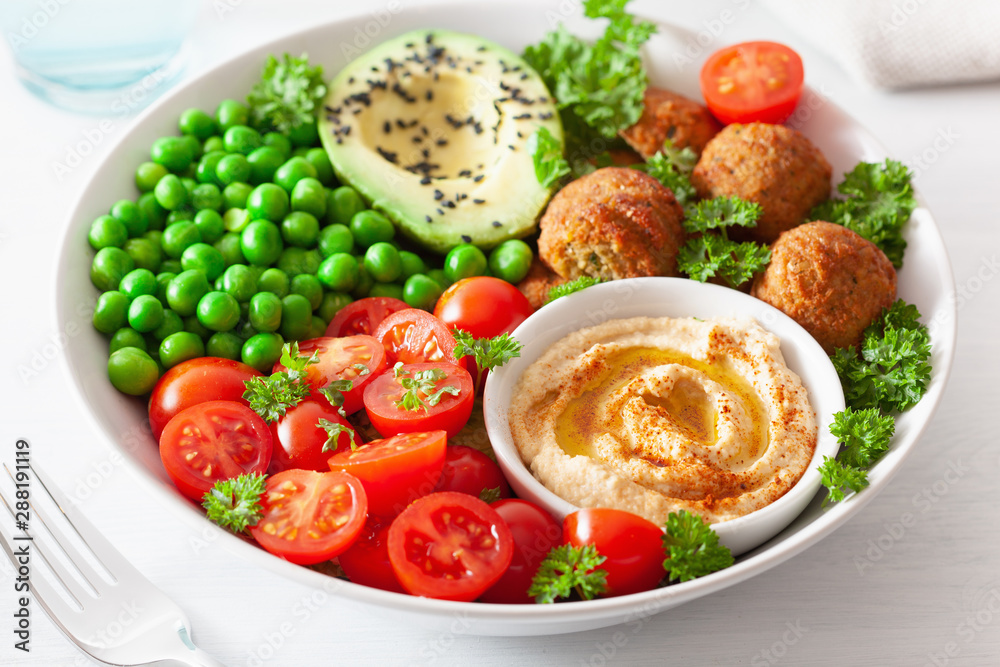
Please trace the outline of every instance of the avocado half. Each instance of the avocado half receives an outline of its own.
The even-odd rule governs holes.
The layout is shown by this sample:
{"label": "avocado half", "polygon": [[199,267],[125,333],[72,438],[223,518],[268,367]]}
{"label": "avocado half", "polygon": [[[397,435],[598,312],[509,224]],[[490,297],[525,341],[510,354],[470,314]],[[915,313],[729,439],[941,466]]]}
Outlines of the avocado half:
{"label": "avocado half", "polygon": [[488,248],[508,239],[526,236],[535,230],[538,218],[552,192],[537,181],[531,156],[526,149],[529,136],[543,126],[560,142],[564,139],[554,100],[539,75],[516,54],[481,37],[437,29],[414,31],[382,43],[349,64],[331,81],[319,125],[322,140],[340,181],[357,189],[372,207],[388,216],[404,234],[428,249],[443,253],[462,242]]}

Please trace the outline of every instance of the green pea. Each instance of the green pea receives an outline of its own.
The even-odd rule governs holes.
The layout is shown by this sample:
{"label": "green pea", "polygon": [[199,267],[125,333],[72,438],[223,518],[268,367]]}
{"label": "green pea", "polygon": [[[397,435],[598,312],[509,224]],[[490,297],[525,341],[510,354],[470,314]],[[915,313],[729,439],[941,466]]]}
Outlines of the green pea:
{"label": "green pea", "polygon": [[242,232],[251,221],[249,214],[244,208],[229,208],[225,213],[223,217],[223,225],[225,230],[229,232]]}
{"label": "green pea", "polygon": [[226,129],[223,136],[224,145],[226,150],[231,153],[240,153],[247,156],[262,145],[262,138],[258,131],[245,125],[234,125]]}
{"label": "green pea", "polygon": [[167,303],[166,294],[168,283],[178,274],[171,272],[162,271],[156,275],[157,288],[156,297],[163,303]]}
{"label": "green pea", "polygon": [[155,194],[150,192],[141,195],[137,201],[141,223],[149,230],[158,230],[163,228],[167,215],[167,211],[161,207],[155,198]]}
{"label": "green pea", "polygon": [[491,251],[488,260],[488,265],[492,275],[511,283],[518,283],[528,274],[533,258],[533,253],[529,245],[520,239],[511,239],[503,242]]}
{"label": "green pea", "polygon": [[280,187],[272,183],[264,183],[254,188],[247,200],[246,207],[252,219],[265,219],[271,221],[281,221],[287,215],[289,208],[289,198],[287,193]]}
{"label": "green pea", "polygon": [[311,310],[314,311],[318,309],[322,302],[324,293],[323,286],[315,275],[304,273],[292,277],[290,285],[291,293],[299,294],[305,297],[310,303]]}
{"label": "green pea", "polygon": [[206,184],[213,184],[219,187],[223,185],[217,176],[216,171],[218,164],[227,154],[225,151],[211,151],[205,153],[198,162],[195,173],[195,178],[199,183]]}
{"label": "green pea", "polygon": [[483,275],[487,268],[487,260],[485,254],[476,246],[469,244],[460,244],[449,251],[444,260],[444,272],[450,282],[455,282],[464,278]]}
{"label": "green pea", "polygon": [[276,266],[283,271],[290,277],[293,277],[300,274],[314,274],[317,272],[321,259],[317,251],[294,247],[290,247],[283,250],[277,261]]}
{"label": "green pea", "polygon": [[402,266],[402,271],[401,278],[404,280],[416,274],[425,274],[428,269],[423,259],[414,252],[400,250],[399,254]]}
{"label": "green pea", "polygon": [[94,328],[102,333],[111,334],[126,325],[130,300],[128,296],[118,291],[108,291],[101,294],[96,303],[92,317],[92,321]]}
{"label": "green pea", "polygon": [[185,249],[194,244],[202,242],[201,236],[197,226],[191,221],[184,220],[175,223],[169,226],[164,230],[162,240],[162,247],[165,254],[169,257],[175,259],[180,259]]}
{"label": "green pea", "polygon": [[245,209],[250,195],[254,188],[246,183],[238,182],[227,185],[223,191],[223,208],[227,214],[230,210],[237,209]]}
{"label": "green pea", "polygon": [[124,326],[114,332],[109,343],[109,354],[113,354],[117,350],[127,347],[134,347],[144,351],[148,350],[144,336],[130,327]]}
{"label": "green pea", "polygon": [[291,193],[296,184],[303,178],[316,178],[317,174],[315,167],[302,157],[291,157],[276,170],[274,177],[274,182],[284,189],[287,193]]}
{"label": "green pea", "polygon": [[280,334],[274,333],[257,333],[246,340],[243,344],[241,351],[241,361],[263,373],[269,373],[275,364],[280,358],[284,341]]}
{"label": "green pea", "polygon": [[279,149],[272,146],[261,146],[252,151],[247,158],[251,168],[250,182],[256,185],[263,183],[272,181],[277,170],[286,160],[286,156]]}
{"label": "green pea", "polygon": [[290,197],[290,204],[293,211],[303,211],[311,214],[318,218],[325,217],[327,202],[326,190],[318,179],[307,177],[299,180],[292,189]]}
{"label": "green pea", "polygon": [[231,99],[226,99],[219,103],[215,113],[215,120],[220,131],[224,132],[232,126],[241,125],[247,125],[249,118],[249,111],[247,107],[238,101]]}
{"label": "green pea", "polygon": [[184,135],[179,138],[180,143],[186,144],[187,148],[191,155],[192,159],[188,166],[178,171],[178,175],[185,176],[189,176],[193,178],[196,172],[196,162],[199,160],[203,153],[202,143],[196,137],[188,135]]}
{"label": "green pea", "polygon": [[377,242],[368,248],[364,256],[364,267],[376,282],[389,283],[399,278],[402,273],[402,264],[399,252],[392,244],[384,242]]}
{"label": "green pea", "polygon": [[193,211],[185,206],[184,208],[168,212],[165,222],[164,228],[168,227],[177,222],[182,221],[193,221],[194,215]]}
{"label": "green pea", "polygon": [[319,139],[315,120],[311,119],[292,127],[289,131],[289,138],[293,146],[300,147],[308,147],[318,143]]}
{"label": "green pea", "polygon": [[90,275],[92,283],[101,291],[117,290],[122,277],[135,268],[134,260],[123,249],[112,247],[99,249],[92,261]]}
{"label": "green pea", "polygon": [[283,338],[287,340],[304,340],[310,337],[312,325],[312,308],[308,299],[304,295],[292,293],[282,299],[282,310],[280,332]]}
{"label": "green pea", "polygon": [[349,292],[355,288],[359,279],[359,264],[353,255],[346,253],[334,253],[322,261],[317,272],[317,277],[326,288],[338,292]]}
{"label": "green pea", "polygon": [[394,228],[391,222],[383,215],[373,210],[365,210],[357,213],[351,218],[349,227],[355,241],[360,246],[366,248],[376,243],[391,241],[394,235]]}
{"label": "green pea", "polygon": [[431,311],[442,293],[442,288],[436,281],[424,274],[419,273],[408,277],[404,285],[402,300],[412,307]]}
{"label": "green pea", "polygon": [[216,123],[207,113],[200,109],[194,108],[190,108],[182,112],[179,118],[178,127],[182,134],[194,136],[201,141],[205,140],[216,133]]}
{"label": "green pea", "polygon": [[152,191],[161,178],[169,173],[167,168],[154,162],[144,162],[137,167],[135,175],[135,183],[140,192],[144,193]]}
{"label": "green pea", "polygon": [[350,186],[340,186],[327,192],[328,201],[327,210],[327,224],[336,224],[349,225],[354,215],[366,209],[365,203],[358,192]]}
{"label": "green pea", "polygon": [[155,385],[159,377],[159,370],[156,363],[147,352],[136,347],[124,347],[115,351],[109,356],[108,365],[108,376],[113,386],[119,391],[126,394],[138,396],[149,393]]}
{"label": "green pea", "polygon": [[281,224],[282,236],[286,244],[303,248],[310,248],[316,246],[320,233],[320,227],[317,218],[312,214],[301,211],[294,211],[286,216]]}
{"label": "green pea", "polygon": [[[193,195],[195,190],[199,184],[194,178],[184,177],[180,177],[180,181],[186,192],[186,202],[189,203],[193,202]],[[189,207],[185,207],[186,211]],[[191,217],[193,218],[193,213]]]}
{"label": "green pea", "polygon": [[144,268],[137,268],[124,276],[120,282],[118,290],[131,300],[142,295],[155,295],[157,290],[156,275],[151,271]]}
{"label": "green pea", "polygon": [[196,210],[210,210],[217,211],[223,207],[223,196],[219,189],[215,184],[209,183],[204,183],[195,187],[191,194],[191,203]]}
{"label": "green pea", "polygon": [[216,135],[205,138],[202,148],[204,154],[211,152],[220,152],[225,153],[224,143],[221,136]]}
{"label": "green pea", "polygon": [[222,216],[216,210],[208,209],[201,209],[195,216],[193,221],[198,230],[203,242],[208,243],[215,243],[226,232]]}
{"label": "green pea", "polygon": [[173,334],[184,330],[184,323],[182,318],[174,310],[168,309],[164,309],[163,320],[159,326],[151,332],[153,339],[161,341]]}
{"label": "green pea", "polygon": [[306,153],[305,158],[314,168],[317,174],[316,178],[325,186],[330,187],[335,183],[335,176],[331,162],[324,148],[311,148]]}
{"label": "green pea", "polygon": [[280,298],[288,294],[290,289],[290,280],[287,274],[282,270],[275,268],[268,268],[261,273],[257,281],[257,292],[269,292],[275,294]]}
{"label": "green pea", "polygon": [[184,361],[205,356],[205,346],[203,340],[196,334],[184,331],[179,331],[164,338],[160,344],[159,351],[159,356],[161,364],[168,369]]}
{"label": "green pea", "polygon": [[287,135],[280,132],[267,132],[262,138],[263,145],[274,148],[281,152],[282,156],[282,162],[291,156],[292,149],[291,142]]}
{"label": "green pea", "polygon": [[148,227],[145,222],[136,203],[127,199],[122,199],[115,203],[111,208],[109,212],[112,217],[120,221],[125,227],[129,237],[136,237],[140,236],[147,231]]}
{"label": "green pea", "polygon": [[174,174],[166,174],[157,184],[154,190],[154,194],[158,203],[165,209],[169,211],[173,211],[182,207],[188,202],[188,194],[187,190],[179,177]]}
{"label": "green pea", "polygon": [[121,247],[129,237],[128,231],[124,223],[110,215],[100,215],[91,225],[88,235],[88,240],[91,246],[96,250],[108,247]]}
{"label": "green pea", "polygon": [[283,248],[283,244],[279,227],[275,224],[265,219],[258,219],[249,223],[241,233],[241,249],[244,256],[251,265],[266,266],[273,264],[279,257]]}
{"label": "green pea", "polygon": [[344,307],[353,301],[350,295],[338,292],[326,291],[320,305],[315,313],[326,322],[329,323],[337,313]]}
{"label": "green pea", "polygon": [[229,294],[240,303],[244,303],[249,301],[256,291],[256,278],[251,270],[243,264],[234,264],[226,269],[222,276],[221,289]]}
{"label": "green pea", "polygon": [[248,318],[249,322],[257,331],[266,332],[276,332],[280,326],[282,318],[282,299],[276,294],[269,292],[259,292],[251,298],[249,303]]}
{"label": "green pea", "polygon": [[250,166],[245,155],[238,153],[230,153],[220,159],[216,165],[215,170],[216,178],[223,186],[238,182],[245,182],[249,179],[250,173]]}
{"label": "green pea", "polygon": [[336,253],[349,253],[353,251],[354,247],[354,243],[353,236],[348,228],[344,225],[334,223],[324,227],[319,231],[317,247],[324,258]]}
{"label": "green pea", "polygon": [[164,259],[161,264],[160,271],[163,272],[168,272],[178,274],[183,271],[179,259]]}
{"label": "green pea", "polygon": [[403,286],[395,283],[381,283],[377,282],[371,286],[367,296],[376,297],[388,297],[400,300],[404,300],[404,291]]}
{"label": "green pea", "polygon": [[155,163],[161,165],[170,171],[176,173],[186,168],[191,164],[193,157],[191,147],[188,142],[178,137],[163,137],[154,141],[150,151],[151,160]]}
{"label": "green pea", "polygon": [[168,283],[166,291],[167,304],[182,317],[188,317],[195,314],[199,301],[210,290],[208,281],[204,273],[198,270],[187,270],[178,274]]}
{"label": "green pea", "polygon": [[214,332],[205,345],[205,352],[207,356],[236,360],[240,360],[241,350],[244,342],[236,335],[231,332]]}
{"label": "green pea", "polygon": [[356,299],[364,298],[370,295],[370,291],[374,284],[374,280],[363,265],[363,258],[359,257],[355,259],[358,266],[358,278],[354,287],[350,294]]}
{"label": "green pea", "polygon": [[208,281],[213,281],[222,275],[226,267],[224,258],[221,252],[207,243],[196,243],[186,247],[181,256],[181,265],[184,270],[198,269],[204,272]]}
{"label": "green pea", "polygon": [[[161,237],[137,238],[129,239],[122,248],[132,259],[135,267],[147,269],[154,272],[160,271],[162,260],[162,242]],[[160,234],[157,230],[156,234]]]}
{"label": "green pea", "polygon": [[246,260],[242,253],[240,234],[233,232],[228,232],[212,245],[222,254],[225,263],[227,267],[237,264],[244,264]]}
{"label": "green pea", "polygon": [[163,306],[155,296],[147,295],[142,295],[131,301],[128,311],[128,322],[131,327],[141,333],[147,333],[152,331],[162,324],[164,310]]}
{"label": "green pea", "polygon": [[197,316],[193,314],[184,318],[184,330],[198,335],[203,341],[207,341],[212,336],[213,332],[204,326],[200,321]]}
{"label": "green pea", "polygon": [[240,307],[238,302],[228,293],[220,291],[209,291],[202,297],[198,303],[196,312],[199,322],[208,329],[212,331],[228,331],[235,327],[240,318]]}

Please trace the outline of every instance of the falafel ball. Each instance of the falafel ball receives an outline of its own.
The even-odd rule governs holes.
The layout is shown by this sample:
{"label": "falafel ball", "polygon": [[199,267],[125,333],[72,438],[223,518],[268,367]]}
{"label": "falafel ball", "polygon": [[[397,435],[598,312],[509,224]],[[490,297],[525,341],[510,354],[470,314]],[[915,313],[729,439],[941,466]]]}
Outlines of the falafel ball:
{"label": "falafel ball", "polygon": [[829,355],[836,349],[856,346],[861,342],[863,332],[896,298],[897,275],[892,263],[877,246],[846,227],[823,221],[815,221],[804,224],[782,234],[773,245],[771,262],[765,271],[756,277],[750,294],[783,311],[801,325],[816,339]]}
{"label": "falafel ball", "polygon": [[812,208],[830,196],[832,168],[817,147],[798,131],[784,126],[759,123],[731,124],[709,141],[691,175],[691,181],[702,199],[724,196],[733,196],[758,203],[764,211],[755,228],[733,230],[735,237],[771,243],[783,232],[803,223]]}
{"label": "falafel ball", "polygon": [[645,276],[677,276],[676,255],[684,241],[683,210],[670,190],[653,177],[635,169],[607,166],[571,182],[553,197],[540,221],[539,256],[561,278],[572,280],[584,275],[606,280]]}
{"label": "falafel ball", "polygon": [[676,149],[689,147],[697,154],[701,153],[710,139],[720,131],[722,126],[704,106],[679,94],[659,88],[647,87],[644,96],[643,114],[635,124],[618,133],[628,144],[647,160],[661,150],[668,138]]}
{"label": "falafel ball", "polygon": [[539,258],[535,257],[532,262],[528,272],[524,278],[518,283],[517,287],[528,300],[532,307],[537,310],[547,303],[549,289],[567,281],[551,271]]}

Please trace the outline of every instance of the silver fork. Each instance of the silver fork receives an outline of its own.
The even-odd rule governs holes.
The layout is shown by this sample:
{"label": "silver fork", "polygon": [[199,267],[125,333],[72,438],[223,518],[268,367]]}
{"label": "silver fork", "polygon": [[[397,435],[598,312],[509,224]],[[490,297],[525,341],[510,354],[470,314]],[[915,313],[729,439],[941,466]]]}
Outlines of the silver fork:
{"label": "silver fork", "polygon": [[[190,636],[190,623],[182,610],[126,560],[39,469],[17,466],[18,474],[27,469],[31,476],[23,487],[41,502],[30,501],[30,515],[16,514],[17,503],[0,488],[0,499],[10,514],[10,520],[1,521],[0,540],[16,571],[18,567],[17,555],[27,554],[30,564],[30,589],[34,599],[69,639],[88,655],[100,662],[115,665],[149,665],[201,667],[226,667],[194,645]],[[54,581],[49,581],[36,565],[39,556],[50,572]],[[26,519],[28,529],[15,534],[16,519]],[[58,548],[34,528],[38,524],[43,526]],[[50,503],[38,492],[39,486],[49,497]],[[4,464],[13,483],[16,475]],[[45,504],[55,504],[56,511],[51,513]],[[79,544],[85,545],[91,553],[89,557]]]}

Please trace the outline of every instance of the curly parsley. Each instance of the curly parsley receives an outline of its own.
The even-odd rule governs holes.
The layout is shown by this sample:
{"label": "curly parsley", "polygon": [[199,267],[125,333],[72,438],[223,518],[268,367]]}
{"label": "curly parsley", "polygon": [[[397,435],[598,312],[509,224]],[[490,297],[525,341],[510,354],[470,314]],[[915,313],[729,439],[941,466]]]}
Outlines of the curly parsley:
{"label": "curly parsley", "polygon": [[684,229],[692,235],[678,253],[678,269],[693,279],[702,282],[714,277],[720,277],[734,289],[752,278],[754,274],[764,269],[770,261],[771,253],[767,246],[753,242],[737,242],[729,240],[726,229],[731,226],[754,227],[763,210],[757,203],[745,201],[735,197],[719,197],[702,201],[687,208]]}
{"label": "curly parsley", "polygon": [[671,140],[667,139],[664,143],[663,149],[649,158],[646,162],[630,167],[642,171],[657,179],[666,187],[672,191],[677,201],[682,206],[694,201],[697,196],[696,190],[689,180],[690,174],[697,161],[697,156],[689,146],[679,150],[674,147]]}
{"label": "curly parsley", "polygon": [[285,53],[280,62],[271,54],[264,65],[260,79],[253,87],[247,98],[253,126],[262,131],[278,130],[285,133],[295,127],[312,122],[316,111],[326,94],[327,89],[323,79],[323,70],[321,66],[310,66],[306,55],[296,58]]}
{"label": "curly parsley", "polygon": [[308,376],[305,368],[320,361],[317,352],[308,357],[300,356],[297,342],[283,345],[280,362],[287,370],[273,373],[269,376],[255,377],[244,382],[246,389],[242,397],[249,402],[249,407],[269,423],[277,420],[286,414],[287,410],[295,406],[310,393],[311,387],[307,380]]}
{"label": "curly parsley", "polygon": [[669,515],[666,524],[666,531],[663,537],[663,547],[668,557],[664,560],[663,565],[668,574],[669,580],[687,581],[729,567],[735,562],[729,547],[719,544],[718,536],[708,523],[703,520],[699,515],[680,510]]}
{"label": "curly parsley", "polygon": [[551,303],[557,299],[582,290],[602,282],[602,279],[584,275],[568,282],[556,285],[550,288],[547,294],[545,304]]}
{"label": "curly parsley", "polygon": [[511,359],[519,356],[524,344],[511,337],[510,333],[505,333],[492,338],[475,338],[468,332],[460,329],[456,329],[452,332],[457,344],[454,350],[455,357],[459,359],[472,355],[479,370],[491,370],[506,363]]}
{"label": "curly parsley", "polygon": [[592,544],[578,547],[566,544],[552,548],[539,566],[527,594],[535,598],[536,603],[546,604],[553,603],[560,598],[569,598],[575,591],[583,600],[590,600],[607,590],[607,571],[598,568],[606,560]]}
{"label": "curly parsley", "polygon": [[563,156],[561,143],[556,139],[546,127],[540,127],[528,138],[527,149],[532,158],[536,180],[545,187],[549,188],[559,183],[571,170],[567,161]]}
{"label": "curly parsley", "polygon": [[260,501],[265,489],[266,476],[255,473],[241,475],[235,478],[217,481],[212,488],[204,495],[202,505],[207,510],[207,518],[221,526],[237,533],[243,533],[247,527],[255,525],[264,513]]}

